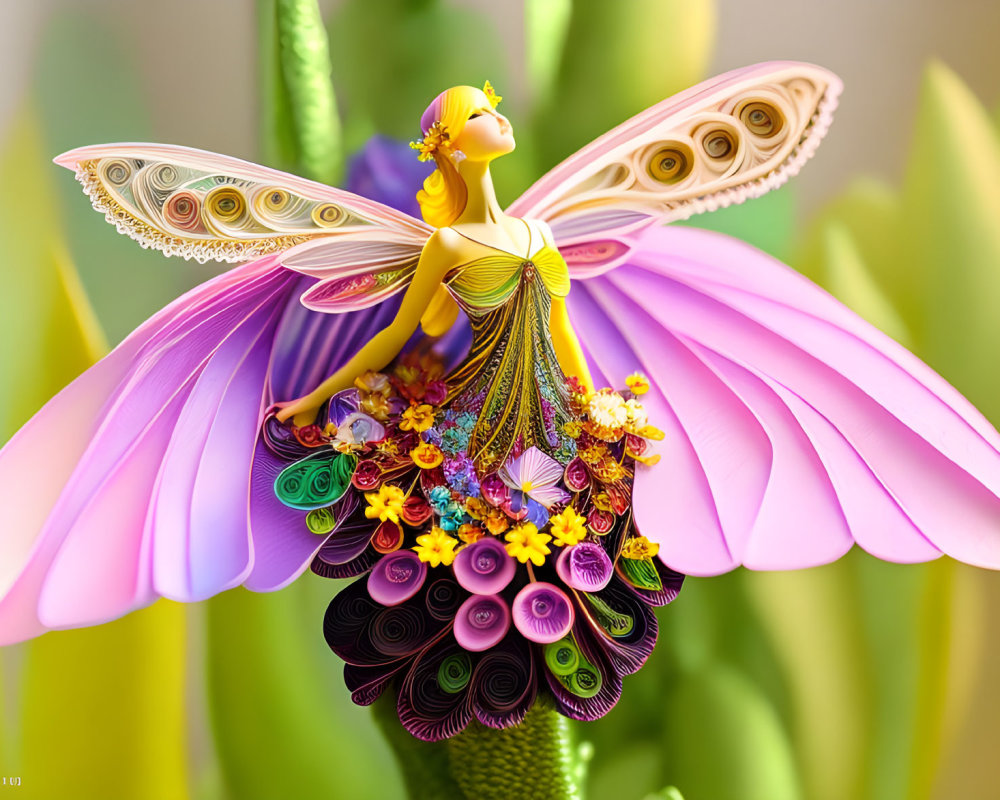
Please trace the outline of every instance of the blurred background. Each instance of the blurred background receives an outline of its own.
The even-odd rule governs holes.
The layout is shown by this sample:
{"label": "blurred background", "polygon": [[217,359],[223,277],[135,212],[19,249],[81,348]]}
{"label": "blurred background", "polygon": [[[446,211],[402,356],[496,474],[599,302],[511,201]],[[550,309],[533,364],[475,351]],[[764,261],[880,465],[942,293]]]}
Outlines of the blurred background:
{"label": "blurred background", "polygon": [[[456,83],[494,82],[518,136],[518,150],[494,169],[502,202],[509,202],[544,171],[600,133],[661,98],[721,71],[772,58],[813,61],[841,74],[846,90],[828,141],[793,184],[760,200],[690,222],[739,236],[789,262],[929,362],[999,424],[1000,387],[995,354],[1000,335],[1000,5],[993,0],[843,0],[835,5],[814,0],[635,0],[619,4],[588,0],[343,0],[314,3],[297,0],[39,0],[0,7],[0,264],[0,441],[6,440],[44,401],[154,311],[215,270],[141,250],[95,214],[69,174],[51,164],[52,155],[80,145],[114,141],[160,141],[210,149],[344,185],[347,159],[377,133],[405,141],[416,137],[419,114],[438,91]],[[1000,687],[1000,576],[942,560],[925,566],[888,565],[854,551],[835,565],[796,573],[739,573],[687,582],[679,600],[661,612],[661,638],[648,666],[627,681],[621,702],[604,720],[574,728],[577,741],[592,743],[587,797],[632,800],[676,784],[688,800],[1000,798]],[[237,589],[198,606],[164,602],[97,629],[55,633],[0,651],[0,777],[21,777],[20,796],[43,798],[385,798],[405,795],[392,755],[367,710],[353,706],[319,627],[336,585],[308,573],[287,590],[266,596]]]}

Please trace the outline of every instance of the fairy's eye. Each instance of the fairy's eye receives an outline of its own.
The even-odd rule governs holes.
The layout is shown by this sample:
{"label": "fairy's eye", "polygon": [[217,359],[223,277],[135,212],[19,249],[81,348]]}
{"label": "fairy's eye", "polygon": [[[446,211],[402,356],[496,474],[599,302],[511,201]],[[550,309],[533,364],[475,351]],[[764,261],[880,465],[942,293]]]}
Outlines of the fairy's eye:
{"label": "fairy's eye", "polygon": [[470,115],[468,119],[471,120],[481,116],[481,112],[475,112]]}

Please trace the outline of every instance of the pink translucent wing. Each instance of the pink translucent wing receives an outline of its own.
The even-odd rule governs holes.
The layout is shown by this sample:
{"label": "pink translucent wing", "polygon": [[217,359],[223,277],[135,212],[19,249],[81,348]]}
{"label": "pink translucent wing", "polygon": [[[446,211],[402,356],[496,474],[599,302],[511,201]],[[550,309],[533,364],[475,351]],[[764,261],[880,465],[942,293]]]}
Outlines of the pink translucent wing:
{"label": "pink translucent wing", "polygon": [[592,276],[620,264],[633,243],[630,235],[652,225],[685,219],[691,215],[740,202],[782,185],[812,155],[829,126],[841,87],[838,77],[814,65],[791,62],[770,62],[728,72],[667,99],[623,123],[553,168],[507,209],[514,216],[547,221],[575,279]]}
{"label": "pink translucent wing", "polygon": [[301,514],[282,506],[273,493],[273,480],[280,466],[258,440],[263,411],[275,400],[301,395],[347,360],[358,346],[390,322],[399,304],[395,298],[382,307],[338,315],[321,314],[302,307],[297,298],[317,280],[288,271],[270,257],[237,268],[198,287],[153,317],[56,397],[19,431],[0,453],[0,645],[26,639],[52,628],[76,627],[110,620],[164,596],[183,601],[198,600],[241,583],[260,591],[281,588],[302,572],[325,539],[308,533]]}
{"label": "pink translucent wing", "polygon": [[758,569],[798,568],[835,560],[855,542],[878,557],[901,562],[924,561],[944,553],[976,565],[1000,568],[1000,436],[967,401],[927,366],[801,276],[755,249],[720,234],[681,228],[647,231],[625,264],[612,273],[575,284],[569,299],[570,314],[590,360],[613,385],[622,386],[629,371],[644,370],[654,386],[643,398],[652,418],[666,433],[659,465],[639,468],[635,482],[635,519],[643,533],[660,543],[663,560],[678,571],[698,575],[717,574],[741,564]]}
{"label": "pink translucent wing", "polygon": [[[0,609],[0,642],[7,643],[36,635],[49,628],[71,627],[105,621],[149,603],[160,595],[182,600],[197,599],[240,582],[252,566],[252,548],[248,538],[249,459],[258,429],[271,342],[279,319],[300,278],[268,260],[245,265],[204,284],[158,313],[48,404],[0,452],[3,500],[0,510],[4,552]],[[156,525],[161,490],[177,517]],[[189,469],[194,482],[178,490],[175,477]],[[72,430],[53,448],[54,434]],[[49,477],[43,486],[38,484],[37,474]]]}

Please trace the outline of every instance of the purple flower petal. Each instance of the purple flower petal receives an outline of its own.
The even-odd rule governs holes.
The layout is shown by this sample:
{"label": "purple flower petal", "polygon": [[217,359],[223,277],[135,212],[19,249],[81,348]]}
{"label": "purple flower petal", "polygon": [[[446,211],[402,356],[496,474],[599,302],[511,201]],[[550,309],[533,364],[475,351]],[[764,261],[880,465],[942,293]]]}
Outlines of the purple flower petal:
{"label": "purple flower petal", "polygon": [[527,505],[527,518],[540,529],[549,521],[549,513],[545,505],[529,497]]}
{"label": "purple flower petal", "polygon": [[545,644],[557,641],[565,636],[572,627],[575,616],[573,606],[565,593],[553,584],[542,582],[536,582],[524,587],[515,598],[512,609],[514,624],[524,637],[536,643]]}
{"label": "purple flower petal", "polygon": [[500,592],[508,585],[516,570],[515,561],[508,554],[504,546],[494,538],[486,537],[464,548],[458,553],[453,566],[455,576],[459,584],[468,591],[481,595],[492,595]]}
{"label": "purple flower petal", "polygon": [[466,650],[473,652],[488,650],[503,639],[510,627],[511,615],[506,603],[498,595],[473,595],[460,606],[456,615],[454,626],[454,635],[459,644]]}
{"label": "purple flower petal", "polygon": [[565,548],[558,558],[556,565],[557,572],[561,580],[573,589],[586,592],[594,592],[606,587],[610,581],[613,573],[613,565],[603,547],[593,542],[582,542],[576,545]]}
{"label": "purple flower petal", "polygon": [[404,602],[414,596],[422,586],[427,574],[427,567],[413,551],[401,550],[386,555],[376,564],[368,579],[368,591],[373,600],[385,606],[393,606]]}

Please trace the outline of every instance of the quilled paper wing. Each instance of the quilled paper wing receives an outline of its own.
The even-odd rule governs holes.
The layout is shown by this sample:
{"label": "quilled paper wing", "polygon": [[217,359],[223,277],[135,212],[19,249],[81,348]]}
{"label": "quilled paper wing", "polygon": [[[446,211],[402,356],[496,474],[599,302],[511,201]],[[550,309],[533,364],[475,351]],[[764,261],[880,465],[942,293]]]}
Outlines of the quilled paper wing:
{"label": "quilled paper wing", "polygon": [[432,228],[406,214],[358,195],[230,157],[184,147],[153,144],[112,144],[79,148],[59,156],[55,162],[74,170],[94,206],[122,233],[165,254],[205,261],[239,262],[283,252],[282,265],[321,280],[302,296],[302,304],[319,311],[342,312],[372,306],[406,287]]}
{"label": "quilled paper wing", "polygon": [[975,565],[1000,569],[1000,435],[961,395],[921,361],[802,276],[754,248],[719,233],[670,226],[643,233],[625,263],[610,273],[575,283],[568,300],[569,311],[599,385],[621,385],[632,368],[647,373],[652,389],[640,399],[667,436],[657,446],[663,457],[658,465],[637,469],[633,498],[636,525],[643,534],[660,544],[660,557],[671,568],[690,575],[712,575],[743,565],[755,569],[793,569],[834,561],[856,543],[876,557],[898,562],[921,562],[944,554]]}
{"label": "quilled paper wing", "polygon": [[547,221],[575,279],[601,273],[622,262],[631,244],[628,234],[756,197],[784,183],[812,155],[829,126],[842,82],[829,71],[812,65],[790,62],[769,62],[726,73],[665,100],[623,123],[559,164],[527,190],[506,212],[514,216]]}

